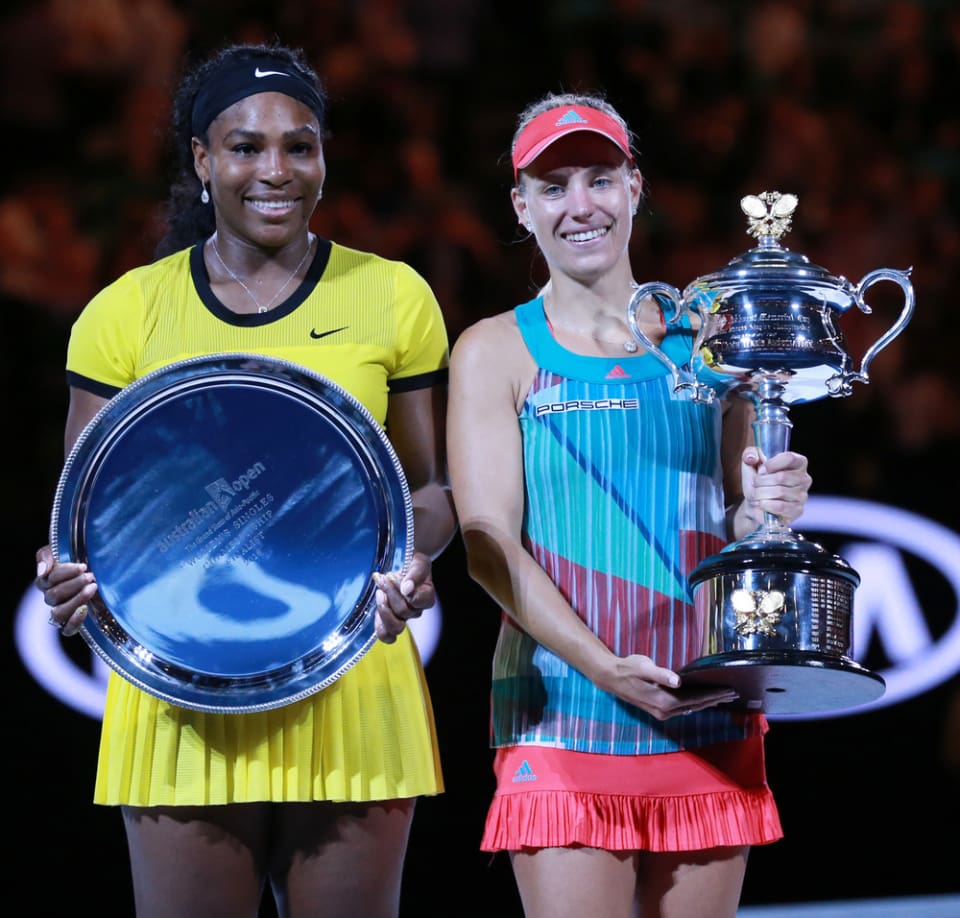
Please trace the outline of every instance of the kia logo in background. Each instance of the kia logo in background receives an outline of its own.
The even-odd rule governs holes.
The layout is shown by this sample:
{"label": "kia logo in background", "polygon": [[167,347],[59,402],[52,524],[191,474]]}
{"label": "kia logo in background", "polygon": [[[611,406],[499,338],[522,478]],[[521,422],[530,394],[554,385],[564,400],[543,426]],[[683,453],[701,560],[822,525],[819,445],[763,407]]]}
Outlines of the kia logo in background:
{"label": "kia logo in background", "polygon": [[[887,689],[878,700],[855,708],[811,714],[767,715],[772,720],[808,720],[846,716],[895,704],[926,692],[960,672],[960,535],[935,522],[896,507],[842,497],[810,496],[797,530],[806,537],[830,533],[841,540],[835,550],[861,577],[853,602],[853,657],[884,679]],[[26,669],[44,689],[64,703],[98,719],[101,715],[108,666],[91,651],[89,667],[79,666],[66,652],[58,631],[47,624],[47,610],[40,594],[31,584],[25,592],[15,618],[15,641]],[[409,623],[426,665],[440,638],[442,615],[439,604]],[[949,602],[934,609],[923,585],[911,572],[918,563],[949,588]],[[863,660],[869,654],[880,653],[886,662],[878,668]],[[487,692],[490,686],[479,683],[476,691]]]}
{"label": "kia logo in background", "polygon": [[[872,668],[887,684],[883,695],[871,703],[852,709],[821,713],[815,717],[835,717],[888,706],[921,694],[951,678],[960,668],[960,535],[937,523],[896,507],[843,497],[811,497],[798,524],[803,535],[812,532],[840,534],[845,540],[836,551],[862,578],[853,600],[853,656],[861,663],[868,647],[878,647],[888,662],[884,668]],[[932,627],[933,615],[908,570],[907,560],[913,558],[927,565],[936,577],[944,578],[950,589],[950,607],[936,610],[947,623],[946,629]],[[771,715],[771,719],[814,719],[807,715]]]}

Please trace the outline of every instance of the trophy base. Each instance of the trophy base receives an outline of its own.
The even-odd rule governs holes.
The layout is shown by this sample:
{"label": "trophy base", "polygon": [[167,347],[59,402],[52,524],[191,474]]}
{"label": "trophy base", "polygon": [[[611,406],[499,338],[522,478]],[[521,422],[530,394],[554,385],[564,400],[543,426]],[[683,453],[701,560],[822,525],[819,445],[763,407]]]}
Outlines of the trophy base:
{"label": "trophy base", "polygon": [[884,680],[851,659],[853,593],[861,578],[844,560],[787,528],[763,529],[742,541],[730,544],[718,554],[704,560],[691,574],[695,606],[703,633],[700,655],[680,673],[686,681],[734,688],[741,698],[732,705],[740,709],[778,714],[812,714],[858,707],[874,700],[885,692]]}
{"label": "trophy base", "polygon": [[740,697],[726,707],[772,714],[814,714],[862,706],[879,698],[886,691],[883,678],[848,658],[807,651],[733,651],[701,657],[679,671],[685,684],[712,685],[734,688]]}

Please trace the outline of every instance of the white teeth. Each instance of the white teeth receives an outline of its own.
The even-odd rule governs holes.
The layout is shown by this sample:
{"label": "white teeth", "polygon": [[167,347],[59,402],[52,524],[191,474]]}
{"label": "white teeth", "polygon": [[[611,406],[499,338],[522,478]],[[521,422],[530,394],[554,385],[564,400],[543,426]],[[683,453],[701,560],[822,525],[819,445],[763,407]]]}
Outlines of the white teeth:
{"label": "white teeth", "polygon": [[568,241],[579,242],[585,242],[599,237],[604,235],[609,231],[605,228],[583,232],[567,234],[565,237]]}
{"label": "white teeth", "polygon": [[250,203],[254,206],[263,209],[278,209],[276,210],[285,209],[291,207],[295,202],[291,200],[279,201],[263,201],[251,200]]}

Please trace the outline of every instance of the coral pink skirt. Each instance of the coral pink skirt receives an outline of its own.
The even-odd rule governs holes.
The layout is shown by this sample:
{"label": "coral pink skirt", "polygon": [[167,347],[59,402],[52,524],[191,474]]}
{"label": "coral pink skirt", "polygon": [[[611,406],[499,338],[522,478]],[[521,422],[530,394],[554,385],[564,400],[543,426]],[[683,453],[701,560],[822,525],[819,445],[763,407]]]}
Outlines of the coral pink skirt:
{"label": "coral pink skirt", "polygon": [[763,736],[686,751],[653,755],[627,756],[585,753],[538,746],[519,746],[496,749],[494,765],[497,787],[486,821],[480,849],[488,852],[556,847],[583,846],[612,850],[686,851],[717,847],[768,844],[783,837],[778,812],[765,776]]}

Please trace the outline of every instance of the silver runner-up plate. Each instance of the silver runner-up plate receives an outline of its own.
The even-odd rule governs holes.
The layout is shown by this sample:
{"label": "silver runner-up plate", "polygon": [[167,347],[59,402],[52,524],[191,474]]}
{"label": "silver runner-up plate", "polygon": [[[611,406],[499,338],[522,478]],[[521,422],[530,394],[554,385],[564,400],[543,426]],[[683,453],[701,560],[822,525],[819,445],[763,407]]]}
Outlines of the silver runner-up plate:
{"label": "silver runner-up plate", "polygon": [[413,512],[408,486],[397,456],[379,424],[359,401],[332,381],[292,363],[254,354],[219,354],[180,361],[137,380],[113,397],[85,428],[68,457],[58,483],[51,520],[51,544],[56,560],[86,562],[100,587],[80,632],[89,645],[111,668],[147,692],[182,707],[225,713],[267,710],[304,698],[331,684],[362,657],[374,642],[375,594],[372,573],[404,570],[413,551]]}

